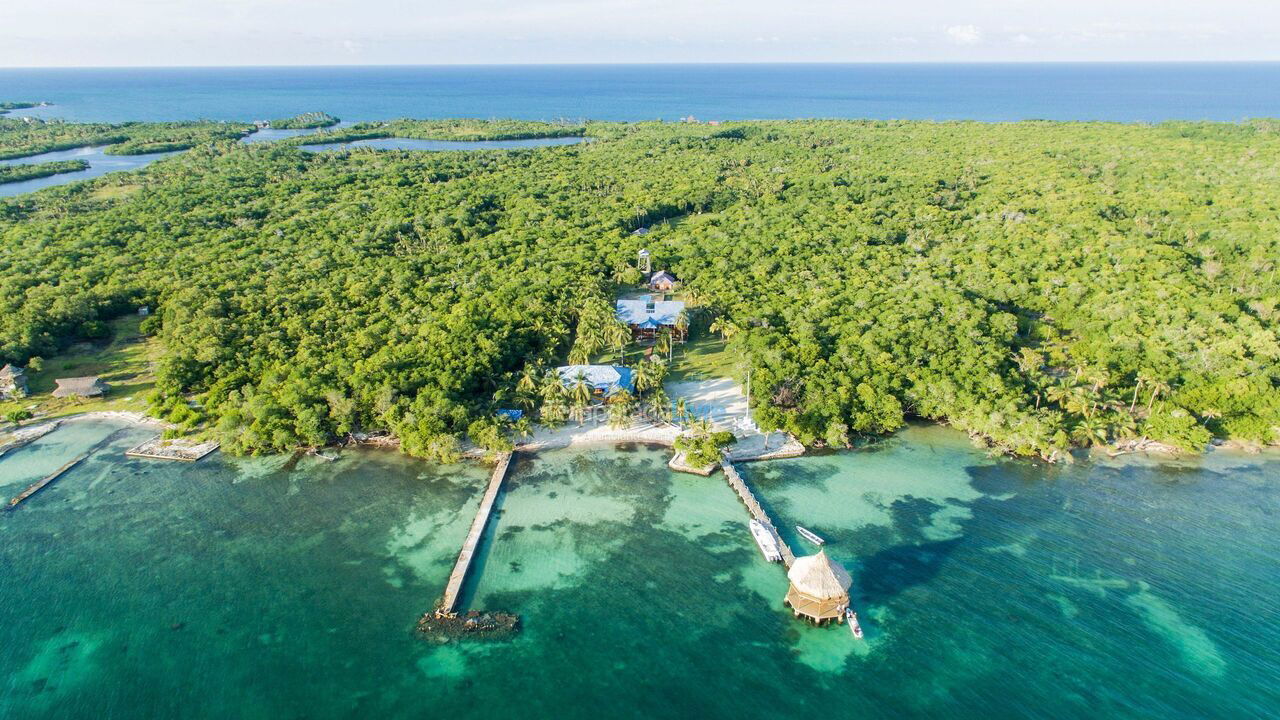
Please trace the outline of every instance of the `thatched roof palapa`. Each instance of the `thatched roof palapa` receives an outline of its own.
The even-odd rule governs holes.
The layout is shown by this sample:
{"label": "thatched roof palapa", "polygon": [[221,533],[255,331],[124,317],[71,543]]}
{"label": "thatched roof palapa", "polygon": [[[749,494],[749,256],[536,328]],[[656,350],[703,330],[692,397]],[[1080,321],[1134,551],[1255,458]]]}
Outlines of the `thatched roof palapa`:
{"label": "thatched roof palapa", "polygon": [[848,590],[852,584],[852,579],[844,568],[830,559],[823,550],[815,555],[797,558],[788,572],[788,578],[791,584],[785,602],[798,615],[802,615],[819,622],[832,619],[841,620],[849,601]]}
{"label": "thatched roof palapa", "polygon": [[54,397],[94,397],[103,395],[108,387],[99,378],[95,376],[87,377],[65,378],[56,379],[57,387],[52,393]]}

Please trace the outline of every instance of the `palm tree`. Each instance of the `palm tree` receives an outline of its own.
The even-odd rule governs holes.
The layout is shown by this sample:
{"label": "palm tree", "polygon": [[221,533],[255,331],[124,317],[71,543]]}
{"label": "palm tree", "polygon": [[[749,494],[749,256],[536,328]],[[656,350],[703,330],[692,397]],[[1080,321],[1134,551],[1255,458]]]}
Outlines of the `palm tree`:
{"label": "palm tree", "polygon": [[634,383],[639,394],[643,396],[644,391],[661,386],[664,367],[661,362],[650,359],[639,362],[634,370]]}
{"label": "palm tree", "polygon": [[712,424],[709,412],[708,415],[702,418],[692,419],[690,423],[692,430],[696,435],[705,436],[710,434],[712,429]]}
{"label": "palm tree", "polygon": [[513,429],[517,436],[524,440],[526,440],[532,436],[533,432],[532,422],[528,415],[523,415],[513,424]]}
{"label": "palm tree", "polygon": [[723,317],[718,317],[713,321],[709,327],[710,331],[720,333],[722,341],[726,341],[736,335],[740,330],[739,326]]}
{"label": "palm tree", "polygon": [[1172,389],[1169,385],[1163,381],[1158,379],[1154,379],[1149,382],[1148,386],[1151,391],[1146,414],[1150,415],[1156,398],[1166,394]]}
{"label": "palm tree", "polygon": [[557,426],[564,421],[567,416],[567,409],[563,397],[557,397],[548,400],[543,404],[540,413],[540,418],[545,425],[552,426]]}
{"label": "palm tree", "polygon": [[537,389],[538,377],[537,379],[538,371],[537,367],[530,364],[526,364],[516,385],[516,391],[523,393],[532,393]]}
{"label": "palm tree", "polygon": [[593,350],[580,338],[571,349],[568,357],[570,364],[580,365],[589,363]]}
{"label": "palm tree", "polygon": [[566,393],[564,382],[559,373],[554,370],[548,369],[541,381],[540,393],[545,400],[559,399],[563,399]]}
{"label": "palm tree", "polygon": [[670,420],[671,414],[670,400],[663,390],[660,388],[650,394],[646,404],[646,410],[654,419],[666,422]]}
{"label": "palm tree", "polygon": [[515,403],[527,412],[532,411],[538,404],[538,398],[537,394],[533,392],[517,391],[515,399]]}
{"label": "palm tree", "polygon": [[669,362],[671,359],[671,354],[673,345],[671,331],[667,328],[663,328],[657,338],[655,345],[655,349],[658,354],[666,354]]}
{"label": "palm tree", "polygon": [[631,332],[628,326],[620,321],[614,321],[607,326],[606,331],[607,338],[610,344],[618,348],[619,354],[619,364],[625,364],[625,349],[626,345],[631,339]]}
{"label": "palm tree", "polygon": [[1106,425],[1098,418],[1085,417],[1073,427],[1071,436],[1086,447],[1096,444],[1105,444],[1107,440]]}
{"label": "palm tree", "polygon": [[568,416],[580,425],[584,423],[587,408],[589,407],[589,403],[584,403],[575,399],[569,404]]}
{"label": "palm tree", "polygon": [[1092,414],[1094,403],[1093,399],[1085,389],[1081,386],[1072,387],[1069,394],[1065,399],[1065,408],[1070,412],[1088,417]]}
{"label": "palm tree", "polygon": [[687,310],[682,310],[676,318],[675,327],[680,332],[681,342],[686,337],[689,324],[689,319]]}
{"label": "palm tree", "polygon": [[1130,413],[1134,412],[1138,395],[1143,384],[1151,380],[1147,374],[1141,372],[1136,375],[1136,382],[1133,391],[1131,401],[1129,408]]}
{"label": "palm tree", "polygon": [[633,398],[626,390],[620,390],[610,398],[608,406],[609,425],[614,428],[622,428],[630,425],[633,406]]}
{"label": "palm tree", "polygon": [[1031,377],[1031,382],[1035,390],[1035,408],[1038,410],[1046,391],[1051,385],[1051,377],[1042,373],[1036,372]]}
{"label": "palm tree", "polygon": [[1113,415],[1112,421],[1109,426],[1109,431],[1113,437],[1122,438],[1130,438],[1137,434],[1137,425],[1135,420],[1132,415],[1122,412],[1118,412]]}
{"label": "palm tree", "polygon": [[690,415],[685,397],[681,397],[676,400],[674,415],[677,423],[684,423],[688,421]]}
{"label": "palm tree", "polygon": [[1049,400],[1057,403],[1061,406],[1067,398],[1071,397],[1074,387],[1070,382],[1064,379],[1048,387],[1046,391],[1046,395]]}
{"label": "palm tree", "polygon": [[1222,416],[1221,412],[1215,409],[1205,409],[1200,414],[1202,419],[1202,423],[1207,427],[1207,424],[1210,419],[1217,419]]}
{"label": "palm tree", "polygon": [[575,404],[585,405],[589,404],[593,393],[593,388],[587,379],[585,373],[579,372],[576,376],[569,390],[570,397]]}
{"label": "palm tree", "polygon": [[1091,371],[1088,378],[1093,384],[1092,393],[1097,395],[1102,387],[1109,383],[1110,379],[1109,373],[1104,369],[1096,369]]}

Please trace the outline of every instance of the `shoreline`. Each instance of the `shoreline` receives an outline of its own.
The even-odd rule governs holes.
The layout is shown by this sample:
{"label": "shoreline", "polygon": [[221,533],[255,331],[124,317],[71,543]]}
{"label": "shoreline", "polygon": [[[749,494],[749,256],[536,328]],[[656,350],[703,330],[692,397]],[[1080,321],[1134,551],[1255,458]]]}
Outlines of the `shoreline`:
{"label": "shoreline", "polygon": [[[672,448],[683,429],[671,423],[639,423],[623,428],[611,428],[605,420],[586,422],[580,425],[570,422],[554,428],[538,425],[531,438],[515,443],[514,451],[532,453],[551,450],[608,446],[631,443],[652,445]],[[1244,459],[1262,459],[1280,457],[1280,445],[1255,445],[1231,441],[1214,440],[1199,453],[1187,453],[1167,445],[1148,440],[1132,441],[1080,449],[1088,460],[1115,460],[1130,456],[1144,456],[1157,461],[1194,461],[1217,453]],[[170,429],[173,425],[140,412],[109,410],[99,410],[47,419],[0,432],[0,459],[11,450],[29,443],[54,431],[65,422],[112,421],[160,430]],[[728,449],[730,459],[735,462],[750,462],[800,457],[812,451],[781,431],[768,434],[770,444],[779,435],[787,439],[771,448],[762,439],[765,435],[746,436]],[[399,439],[392,435],[369,435],[356,440],[355,446],[382,449],[399,448]],[[464,460],[483,461],[490,452],[468,442],[464,444],[461,453]],[[688,467],[677,461],[680,452],[672,458],[673,470],[703,474],[705,469]],[[341,449],[351,445],[336,441],[323,447]],[[930,422],[930,426],[949,427],[946,423]],[[304,451],[308,448],[297,448],[290,452]]]}

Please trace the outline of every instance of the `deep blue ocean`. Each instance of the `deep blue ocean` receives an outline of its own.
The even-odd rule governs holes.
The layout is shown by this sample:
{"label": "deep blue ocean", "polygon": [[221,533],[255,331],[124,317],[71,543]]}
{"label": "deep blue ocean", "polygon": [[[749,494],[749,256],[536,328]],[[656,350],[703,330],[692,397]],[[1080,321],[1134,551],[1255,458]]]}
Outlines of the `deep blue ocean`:
{"label": "deep blue ocean", "polygon": [[1280,116],[1280,63],[1174,63],[1064,64],[872,64],[471,66],[64,69],[0,69],[0,101],[47,101],[56,105],[29,114],[80,121],[151,121],[202,118],[221,120],[269,119],[322,109],[349,121],[410,117],[511,117],[524,119],[673,120],[690,115],[706,120],[836,117],[850,118],[1009,121],[1028,119],[1133,121],[1192,120],[1231,120]]}

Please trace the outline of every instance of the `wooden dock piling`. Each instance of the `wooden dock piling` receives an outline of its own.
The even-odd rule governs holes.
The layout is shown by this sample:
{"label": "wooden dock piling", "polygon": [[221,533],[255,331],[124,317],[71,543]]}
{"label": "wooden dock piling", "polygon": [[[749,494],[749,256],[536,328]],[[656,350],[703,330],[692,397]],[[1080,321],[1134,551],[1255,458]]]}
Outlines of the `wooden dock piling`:
{"label": "wooden dock piling", "polygon": [[459,596],[470,567],[473,556],[491,514],[493,505],[504,481],[514,453],[507,453],[500,457],[492,475],[469,532],[465,540],[437,609],[441,613],[451,613],[455,611]]}
{"label": "wooden dock piling", "polygon": [[18,495],[12,498],[8,504],[7,509],[11,510],[15,508],[21,503],[35,494],[87,458],[92,453],[84,453],[65,464],[49,475],[36,482],[31,485]]}
{"label": "wooden dock piling", "polygon": [[734,466],[726,453],[721,464],[729,486],[734,489],[747,508],[752,517],[763,525],[772,533],[777,542],[785,567],[790,568],[795,559],[793,552],[781,537],[772,521]]}
{"label": "wooden dock piling", "polygon": [[12,510],[66,473],[78,465],[99,449],[117,438],[125,430],[117,430],[101,440],[88,450],[60,467],[52,473],[31,485],[18,495],[11,499],[5,509]]}

